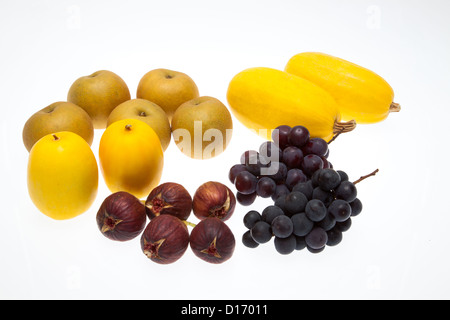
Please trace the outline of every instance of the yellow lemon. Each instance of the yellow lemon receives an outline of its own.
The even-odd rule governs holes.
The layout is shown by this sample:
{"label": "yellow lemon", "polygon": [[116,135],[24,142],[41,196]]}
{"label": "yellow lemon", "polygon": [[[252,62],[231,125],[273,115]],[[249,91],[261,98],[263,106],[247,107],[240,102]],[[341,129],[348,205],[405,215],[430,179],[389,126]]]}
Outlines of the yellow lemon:
{"label": "yellow lemon", "polygon": [[100,141],[99,156],[101,170],[106,184],[111,192],[125,191],[134,195],[138,198],[147,197],[151,190],[159,184],[162,174],[164,159],[162,147],[158,136],[152,128],[142,121],[135,119],[124,119],[112,123],[104,132]]}
{"label": "yellow lemon", "polygon": [[78,135],[71,132],[64,131],[47,135],[39,140],[30,151],[27,176],[29,194],[33,202],[40,211],[51,218],[58,220],[72,219],[88,210],[96,198],[98,187],[98,169],[95,157],[88,143]]}

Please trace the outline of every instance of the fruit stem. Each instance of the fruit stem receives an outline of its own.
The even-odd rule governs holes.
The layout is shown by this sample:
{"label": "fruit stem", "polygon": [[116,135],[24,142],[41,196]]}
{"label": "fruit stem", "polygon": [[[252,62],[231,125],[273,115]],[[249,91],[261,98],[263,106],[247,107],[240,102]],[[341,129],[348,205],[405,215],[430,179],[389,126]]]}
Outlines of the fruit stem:
{"label": "fruit stem", "polygon": [[364,176],[362,176],[357,180],[352,183],[355,184],[356,184],[362,181],[371,176],[377,175],[375,174],[379,172],[379,169],[376,169],[376,170],[369,174]]}
{"label": "fruit stem", "polygon": [[54,134],[51,135],[54,137],[54,141],[58,141],[59,139],[59,137]]}
{"label": "fruit stem", "polygon": [[347,122],[340,122],[336,121],[334,124],[333,129],[333,133],[335,134],[340,133],[344,133],[349,132],[355,129],[356,125],[356,121],[355,120],[351,120]]}
{"label": "fruit stem", "polygon": [[330,141],[328,141],[327,145],[328,143],[328,145],[332,143],[340,134],[344,132],[344,128],[343,128],[337,133],[336,133]]}
{"label": "fruit stem", "polygon": [[127,124],[125,127],[126,130],[131,131],[132,125],[131,124]]}
{"label": "fruit stem", "polygon": [[195,227],[196,227],[196,224],[190,222],[186,220],[182,220],[182,222],[184,222],[186,226]]}
{"label": "fruit stem", "polygon": [[401,105],[397,103],[393,102],[392,102],[389,109],[389,112],[399,112],[401,109]]}

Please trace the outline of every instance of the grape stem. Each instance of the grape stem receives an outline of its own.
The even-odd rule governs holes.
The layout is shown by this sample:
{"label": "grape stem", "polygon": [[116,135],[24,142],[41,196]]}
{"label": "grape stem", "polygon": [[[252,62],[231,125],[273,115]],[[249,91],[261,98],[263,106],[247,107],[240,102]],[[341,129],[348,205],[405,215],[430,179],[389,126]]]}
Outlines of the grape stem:
{"label": "grape stem", "polygon": [[352,183],[355,184],[356,184],[362,181],[371,176],[377,175],[375,174],[379,172],[379,169],[376,169],[376,170],[369,174],[364,176],[362,176],[357,180]]}

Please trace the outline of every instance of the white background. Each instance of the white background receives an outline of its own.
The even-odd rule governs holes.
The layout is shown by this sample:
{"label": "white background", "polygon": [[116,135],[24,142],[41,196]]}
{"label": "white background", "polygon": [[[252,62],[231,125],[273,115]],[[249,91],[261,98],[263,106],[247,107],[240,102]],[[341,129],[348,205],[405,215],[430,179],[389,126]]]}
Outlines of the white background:
{"label": "white background", "polygon": [[[262,0],[120,1],[21,1],[1,0],[0,5],[0,33],[1,151],[0,299],[384,299],[421,299],[450,298],[449,223],[448,127],[450,98],[450,41],[449,1],[410,1],[349,0],[345,1]],[[228,224],[236,236],[237,245],[234,257],[223,265],[210,265],[197,258],[190,250],[175,264],[163,266],[153,263],[142,254],[138,238],[126,243],[113,242],[100,235],[94,216],[108,192],[101,175],[98,196],[92,208],[80,217],[67,221],[53,221],[39,212],[29,198],[26,185],[27,152],[22,142],[22,127],[30,115],[53,102],[65,100],[68,89],[75,79],[102,69],[112,70],[126,81],[134,98],[139,79],[148,71],[161,67],[185,72],[195,80],[202,95],[214,96],[225,103],[228,83],[235,74],[248,67],[263,66],[283,69],[290,56],[303,51],[320,51],[344,58],[374,70],[391,84],[403,109],[382,123],[358,126],[353,132],[343,135],[330,145],[330,160],[336,169],[346,170],[353,180],[379,167],[380,174],[358,185],[359,197],[364,203],[363,213],[356,218],[341,244],[318,255],[303,251],[287,256],[278,255],[271,243],[254,250],[243,247],[240,238],[245,229],[241,219],[249,209],[239,206]],[[233,140],[225,153],[213,160],[195,161],[183,156],[173,142],[166,152],[162,182],[180,182],[193,194],[199,185],[210,180],[222,181],[232,187],[227,178],[228,170],[245,150],[257,148],[262,141],[235,120]],[[260,199],[251,208],[261,211],[271,201]],[[92,148],[97,157],[101,130],[97,130]]]}

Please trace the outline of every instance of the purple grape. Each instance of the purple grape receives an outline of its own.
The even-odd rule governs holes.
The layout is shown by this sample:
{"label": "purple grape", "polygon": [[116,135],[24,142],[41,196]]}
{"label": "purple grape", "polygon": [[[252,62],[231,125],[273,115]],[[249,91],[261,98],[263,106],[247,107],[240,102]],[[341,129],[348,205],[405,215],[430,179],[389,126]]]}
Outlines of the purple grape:
{"label": "purple grape", "polygon": [[295,235],[294,236],[293,234],[288,237],[284,238],[275,237],[274,244],[277,252],[281,254],[286,255],[291,254],[297,247],[297,241]]}
{"label": "purple grape", "polygon": [[314,226],[314,222],[313,222],[307,218],[305,213],[299,213],[292,216],[291,219],[293,223],[293,232],[295,235],[299,237],[303,237],[310,233]]}
{"label": "purple grape", "polygon": [[263,177],[258,180],[256,188],[257,195],[258,195],[263,198],[268,198],[272,196],[275,192],[277,186],[275,181],[272,179],[268,177]]}
{"label": "purple grape", "polygon": [[298,169],[290,169],[287,173],[287,174],[285,182],[286,186],[291,190],[295,187],[294,186],[298,184],[298,183],[305,182],[308,180],[307,176],[304,174],[302,170]]}
{"label": "purple grape", "polygon": [[280,162],[282,158],[282,151],[275,143],[271,141],[267,141],[262,144],[261,145],[259,149],[259,154],[261,163],[264,164],[268,164],[273,161],[275,161]]}
{"label": "purple grape", "polygon": [[342,222],[347,220],[351,215],[351,207],[349,203],[345,201],[340,199],[336,199],[330,204],[328,208],[328,212],[333,215],[337,223],[338,222]]}
{"label": "purple grape", "polygon": [[285,164],[281,162],[279,162],[273,161],[269,166],[261,168],[261,175],[270,177],[271,178],[275,181],[277,182],[281,182],[285,180],[287,173],[288,170]]}
{"label": "purple grape", "polygon": [[351,216],[353,217],[357,216],[361,213],[363,206],[361,201],[357,198],[351,202],[349,203],[351,207],[352,211],[352,212]]}
{"label": "purple grape", "polygon": [[285,149],[288,145],[288,137],[291,130],[291,127],[286,125],[282,125],[278,127],[272,132],[272,139],[276,145],[280,147],[280,149]]}
{"label": "purple grape", "polygon": [[244,206],[249,206],[253,204],[256,199],[257,195],[256,192],[247,195],[239,192],[237,192],[236,195],[236,199],[238,202],[240,204]]}
{"label": "purple grape", "polygon": [[327,238],[328,236],[327,245],[330,246],[335,246],[339,244],[342,240],[343,239],[343,235],[342,232],[334,228],[328,231],[327,232]]}
{"label": "purple grape", "polygon": [[255,175],[247,171],[241,171],[236,177],[235,182],[235,186],[237,190],[241,193],[246,194],[250,194],[255,193],[258,180]]}
{"label": "purple grape", "polygon": [[305,239],[307,246],[313,249],[318,250],[324,247],[328,241],[328,237],[327,232],[323,229],[319,227],[314,227],[311,231],[305,238]]}
{"label": "purple grape", "polygon": [[290,236],[293,232],[293,224],[291,218],[285,215],[281,215],[274,218],[271,224],[272,231],[275,236],[279,238],[286,238]]}
{"label": "purple grape", "polygon": [[302,169],[305,174],[311,177],[314,173],[316,171],[323,168],[323,163],[322,159],[318,156],[313,154],[309,154],[309,155],[304,156],[302,164]]}
{"label": "purple grape", "polygon": [[309,154],[313,154],[317,155],[321,157],[326,155],[328,151],[328,143],[324,140],[321,138],[311,138],[302,148],[302,150],[305,155]]}
{"label": "purple grape", "polygon": [[303,160],[303,152],[298,148],[293,146],[289,146],[283,150],[283,161],[288,168],[300,168],[301,165]]}
{"label": "purple grape", "polygon": [[288,137],[288,141],[290,145],[296,146],[300,148],[304,146],[308,141],[310,137],[310,133],[309,133],[308,129],[303,126],[294,126],[290,131]]}
{"label": "purple grape", "polygon": [[276,189],[273,195],[272,196],[272,200],[275,201],[279,198],[283,196],[285,196],[291,192],[285,184],[281,184],[276,186]]}
{"label": "purple grape", "polygon": [[255,159],[255,157],[258,157],[258,152],[254,150],[248,150],[243,153],[240,158],[240,163],[244,165],[248,164],[251,159]]}
{"label": "purple grape", "polygon": [[348,202],[351,202],[355,200],[357,196],[357,191],[356,187],[352,182],[348,181],[344,181],[340,183],[340,184],[335,190],[335,192],[336,198],[344,200]]}
{"label": "purple grape", "polygon": [[235,182],[236,176],[241,172],[246,171],[246,166],[242,164],[237,164],[232,167],[231,168],[229,172],[229,176],[228,176],[230,181],[234,184]]}

